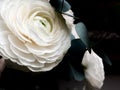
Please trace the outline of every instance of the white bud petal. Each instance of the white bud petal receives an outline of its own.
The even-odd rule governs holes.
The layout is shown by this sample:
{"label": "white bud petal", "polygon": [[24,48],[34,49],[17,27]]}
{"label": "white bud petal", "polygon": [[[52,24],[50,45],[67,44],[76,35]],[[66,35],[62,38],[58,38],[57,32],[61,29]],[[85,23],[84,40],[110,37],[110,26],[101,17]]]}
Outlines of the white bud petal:
{"label": "white bud petal", "polygon": [[83,58],[82,63],[82,64],[85,68],[85,76],[88,81],[93,87],[101,89],[100,88],[102,87],[105,76],[104,75],[104,69],[102,60],[92,49],[90,54],[89,51],[86,51]]}

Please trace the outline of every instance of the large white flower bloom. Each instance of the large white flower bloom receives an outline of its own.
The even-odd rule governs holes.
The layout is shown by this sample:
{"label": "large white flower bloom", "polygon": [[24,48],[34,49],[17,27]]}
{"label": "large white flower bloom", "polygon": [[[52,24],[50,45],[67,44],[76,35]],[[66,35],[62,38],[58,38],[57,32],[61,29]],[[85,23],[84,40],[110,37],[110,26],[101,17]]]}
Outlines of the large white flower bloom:
{"label": "large white flower bloom", "polygon": [[70,41],[70,36],[72,28],[73,27],[68,27],[69,25],[73,25],[73,19],[67,20],[67,21],[64,19],[69,19],[68,16],[63,16],[55,11],[51,5],[50,6],[49,0],[0,0],[0,53],[4,58],[8,59],[17,64],[23,66],[27,67],[30,70],[35,72],[44,71],[48,71],[50,70],[60,63],[68,49],[69,49],[71,40]]}
{"label": "large white flower bloom", "polygon": [[105,76],[104,78],[104,69],[103,65],[102,60],[92,49],[90,54],[89,51],[86,51],[83,57],[82,64],[82,65],[86,67],[85,72],[85,77],[88,81],[93,87],[101,89],[100,88],[102,87]]}

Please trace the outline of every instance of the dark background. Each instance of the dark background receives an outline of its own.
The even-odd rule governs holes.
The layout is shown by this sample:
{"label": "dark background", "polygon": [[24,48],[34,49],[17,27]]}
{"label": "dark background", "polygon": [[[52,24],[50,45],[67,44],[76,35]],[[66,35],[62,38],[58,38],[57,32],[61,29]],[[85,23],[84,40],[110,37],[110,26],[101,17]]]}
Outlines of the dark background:
{"label": "dark background", "polygon": [[72,10],[75,12],[75,16],[80,18],[80,21],[83,21],[89,30],[102,30],[111,31],[115,31],[119,33],[119,32],[120,26],[119,28],[120,22],[119,22],[120,20],[120,3],[119,1],[111,0],[107,1],[103,0],[105,1],[99,0],[95,1],[91,0],[90,1],[84,0],[68,0],[72,6]]}

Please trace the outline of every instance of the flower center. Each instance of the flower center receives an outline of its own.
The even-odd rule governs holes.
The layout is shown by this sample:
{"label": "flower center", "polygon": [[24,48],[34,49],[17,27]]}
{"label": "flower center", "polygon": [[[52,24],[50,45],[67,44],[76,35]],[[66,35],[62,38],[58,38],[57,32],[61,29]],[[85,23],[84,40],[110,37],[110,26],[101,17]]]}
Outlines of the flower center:
{"label": "flower center", "polygon": [[36,29],[38,30],[42,30],[46,32],[46,33],[50,33],[51,31],[51,26],[49,21],[45,18],[39,16],[35,16],[34,19],[34,23],[36,27],[36,24],[38,28]]}

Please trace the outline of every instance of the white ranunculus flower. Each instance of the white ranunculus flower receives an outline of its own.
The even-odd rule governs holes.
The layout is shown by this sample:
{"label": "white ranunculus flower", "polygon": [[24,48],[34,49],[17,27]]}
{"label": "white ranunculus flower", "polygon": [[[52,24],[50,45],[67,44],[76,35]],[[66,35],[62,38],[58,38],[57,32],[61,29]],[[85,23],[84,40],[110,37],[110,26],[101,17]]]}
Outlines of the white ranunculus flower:
{"label": "white ranunculus flower", "polygon": [[104,67],[102,61],[102,60],[92,49],[90,54],[89,51],[86,51],[83,57],[82,64],[82,65],[86,67],[85,70],[85,77],[88,82],[94,87],[100,89],[103,85],[104,77],[105,79],[104,72]]}
{"label": "white ranunculus flower", "polygon": [[[53,7],[50,5],[49,0],[0,0],[0,54],[6,59],[8,59],[15,63],[19,64],[18,65],[27,67],[30,70],[34,72],[44,71],[48,71],[52,69],[57,65],[60,63],[71,44],[70,35],[73,28],[72,27],[70,28],[68,27],[70,24],[73,25],[73,20],[67,16],[63,16],[55,11]],[[71,10],[70,13],[72,14]],[[68,20],[65,19],[68,18]]]}

